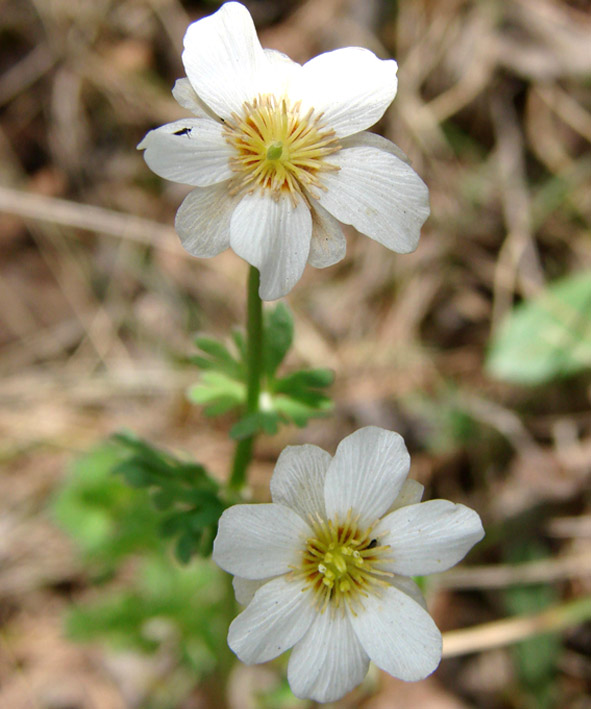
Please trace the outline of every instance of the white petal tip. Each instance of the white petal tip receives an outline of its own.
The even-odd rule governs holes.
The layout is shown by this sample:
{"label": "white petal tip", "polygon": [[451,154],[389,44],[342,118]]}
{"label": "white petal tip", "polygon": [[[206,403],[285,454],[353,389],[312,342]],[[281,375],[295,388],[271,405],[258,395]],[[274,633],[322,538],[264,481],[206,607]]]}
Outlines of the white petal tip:
{"label": "white petal tip", "polygon": [[147,146],[149,141],[148,139],[152,131],[149,131],[139,143],[137,144],[136,149],[139,150],[144,150]]}

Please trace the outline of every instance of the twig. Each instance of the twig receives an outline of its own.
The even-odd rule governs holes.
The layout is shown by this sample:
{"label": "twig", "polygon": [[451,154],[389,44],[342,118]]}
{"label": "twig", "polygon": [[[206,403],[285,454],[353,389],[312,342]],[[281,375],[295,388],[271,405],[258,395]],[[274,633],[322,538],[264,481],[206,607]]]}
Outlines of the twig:
{"label": "twig", "polygon": [[502,99],[495,95],[491,99],[491,113],[496,134],[498,175],[504,218],[507,229],[507,235],[499,253],[494,280],[494,295],[492,319],[492,330],[496,329],[503,317],[510,308],[517,279],[523,294],[530,297],[536,294],[544,287],[544,275],[536,245],[533,237],[530,210],[530,196],[526,181],[523,137],[520,131],[518,118],[510,97],[506,96]]}
{"label": "twig", "polygon": [[3,74],[0,83],[0,106],[5,105],[20,93],[25,90],[45,74],[56,63],[56,58],[50,54],[45,44],[40,44],[15,65]]}
{"label": "twig", "polygon": [[587,620],[591,618],[591,595],[564,604],[552,607],[538,614],[516,617],[484,624],[467,629],[447,632],[443,634],[443,657],[452,657],[511,645],[541,634],[558,632]]}
{"label": "twig", "polygon": [[471,589],[482,588],[502,588],[515,585],[523,585],[535,583],[548,583],[572,578],[591,577],[591,553],[580,553],[554,559],[547,559],[518,564],[509,564],[462,568],[455,569],[445,573],[433,580],[433,585],[437,588]]}
{"label": "twig", "polygon": [[26,218],[107,234],[144,244],[149,244],[182,256],[186,252],[179,247],[177,234],[172,227],[132,215],[103,208],[45,196],[0,186],[0,210]]}

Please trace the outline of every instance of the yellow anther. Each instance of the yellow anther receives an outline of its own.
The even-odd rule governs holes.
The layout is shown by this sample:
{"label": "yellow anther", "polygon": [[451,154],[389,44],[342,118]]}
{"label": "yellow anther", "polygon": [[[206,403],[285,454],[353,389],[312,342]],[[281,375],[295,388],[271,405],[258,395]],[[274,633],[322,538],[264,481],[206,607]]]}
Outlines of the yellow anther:
{"label": "yellow anther", "polygon": [[290,104],[286,99],[279,100],[270,95],[264,95],[245,103],[240,114],[233,114],[232,118],[226,121],[224,129],[225,138],[235,151],[230,163],[235,175],[231,188],[232,193],[259,188],[270,193],[276,199],[286,193],[295,205],[300,197],[306,198],[319,196],[318,190],[325,189],[320,178],[322,173],[339,169],[326,161],[326,157],[342,148],[333,130],[324,126],[320,115],[315,115],[312,110],[302,115],[299,103]]}
{"label": "yellow anther", "polygon": [[380,590],[387,583],[384,578],[394,575],[384,568],[384,562],[390,558],[390,548],[386,546],[374,546],[373,527],[360,529],[356,518],[349,512],[343,522],[337,519],[327,521],[319,517],[310,519],[313,535],[307,541],[303,552],[301,568],[295,572],[304,576],[308,584],[317,594],[318,607],[321,612],[330,605],[335,610],[341,611],[346,603],[355,612],[370,589]]}

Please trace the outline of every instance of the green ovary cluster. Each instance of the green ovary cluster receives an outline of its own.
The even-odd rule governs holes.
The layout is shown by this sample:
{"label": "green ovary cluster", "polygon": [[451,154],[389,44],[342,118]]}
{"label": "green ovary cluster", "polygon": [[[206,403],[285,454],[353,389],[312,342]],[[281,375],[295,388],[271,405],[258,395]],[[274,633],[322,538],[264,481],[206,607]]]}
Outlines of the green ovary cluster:
{"label": "green ovary cluster", "polygon": [[280,141],[276,141],[270,145],[267,149],[266,158],[270,161],[275,161],[281,159],[283,152],[283,143]]}
{"label": "green ovary cluster", "polygon": [[364,561],[359,551],[352,545],[338,545],[331,543],[328,550],[324,555],[322,562],[318,564],[318,572],[323,575],[322,583],[332,590],[336,586],[341,593],[346,593],[351,590],[356,578],[358,582],[363,574]]}
{"label": "green ovary cluster", "polygon": [[350,511],[344,521],[336,519],[327,521],[319,518],[309,520],[315,534],[307,540],[302,553],[302,562],[300,567],[294,569],[294,576],[304,578],[307,588],[312,588],[316,598],[316,603],[321,611],[328,607],[341,610],[347,605],[355,612],[356,607],[362,606],[362,598],[386,583],[385,578],[393,575],[383,567],[390,555],[390,547],[378,545],[378,540],[372,537],[373,525],[362,529],[358,524],[358,518],[353,518]]}

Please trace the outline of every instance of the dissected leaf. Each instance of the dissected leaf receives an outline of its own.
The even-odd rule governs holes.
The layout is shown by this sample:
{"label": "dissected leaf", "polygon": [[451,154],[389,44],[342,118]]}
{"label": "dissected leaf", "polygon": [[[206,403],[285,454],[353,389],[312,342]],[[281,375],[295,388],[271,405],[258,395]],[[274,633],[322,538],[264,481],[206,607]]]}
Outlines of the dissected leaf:
{"label": "dissected leaf", "polygon": [[[119,445],[112,441],[99,446],[76,461],[63,486],[52,501],[52,513],[57,522],[75,541],[83,557],[87,560],[95,577],[105,578],[114,573],[122,559],[141,548],[157,548],[160,543],[158,535],[158,513],[153,509],[146,491],[132,488],[122,480],[114,479],[112,473],[114,468],[125,463],[126,451]],[[143,475],[134,478],[137,482]]]}
{"label": "dissected leaf", "polygon": [[[296,371],[282,377],[277,377],[276,373],[288,352],[293,340],[293,317],[285,304],[280,303],[264,312],[264,359],[261,386],[261,410],[253,414],[245,415],[230,430],[231,437],[238,440],[263,432],[272,435],[276,433],[280,424],[292,422],[299,426],[305,426],[310,418],[324,414],[333,406],[329,396],[322,390],[332,384],[333,374],[329,369],[312,369]],[[188,397],[193,403],[203,406],[206,414],[212,416],[224,414],[234,409],[244,411],[246,407],[247,387],[246,342],[242,331],[233,331],[232,338],[237,353],[236,357],[221,343],[211,338],[203,337],[196,338],[196,344],[207,356],[198,355],[191,360],[203,369],[200,381],[189,389]]]}
{"label": "dissected leaf", "polygon": [[196,553],[203,555],[210,554],[218,520],[225,506],[219,496],[218,485],[200,464],[179,459],[134,436],[127,434],[119,434],[113,438],[128,450],[128,457],[114,466],[113,472],[121,474],[136,486],[149,489],[153,505],[166,516],[160,519],[160,530],[163,537],[177,536],[176,552],[179,559],[185,564]]}
{"label": "dissected leaf", "polygon": [[311,389],[324,388],[330,386],[334,379],[333,371],[322,368],[321,369],[301,370],[276,380],[273,390],[288,394],[297,395]]}
{"label": "dissected leaf", "polygon": [[223,373],[230,378],[241,381],[244,377],[244,367],[242,357],[238,358],[231,354],[225,345],[217,340],[209,337],[200,336],[194,339],[196,346],[209,357],[197,355],[190,360],[202,369],[207,370],[214,370]]}
{"label": "dissected leaf", "polygon": [[200,382],[190,387],[187,394],[190,401],[196,404],[205,406],[205,413],[211,416],[220,415],[244,404],[246,400],[246,388],[244,383],[231,378],[223,373],[215,371],[207,371],[202,374]]}
{"label": "dissected leaf", "polygon": [[327,396],[325,402],[320,402],[317,406],[312,407],[295,399],[284,396],[277,396],[274,400],[275,410],[284,416],[286,420],[292,421],[299,427],[305,427],[311,418],[320,417],[326,415],[333,408],[333,402]]}

